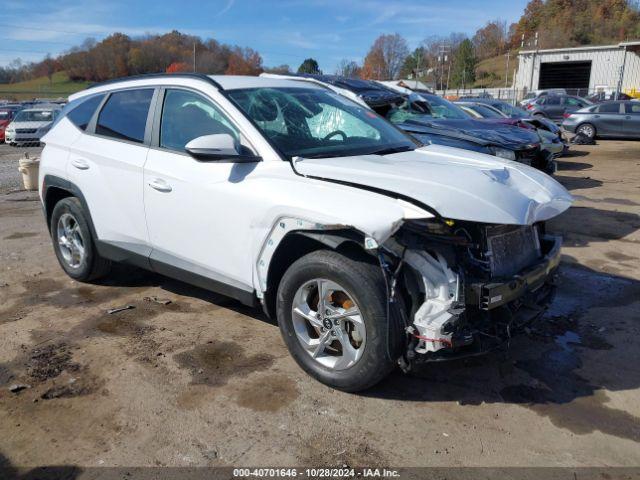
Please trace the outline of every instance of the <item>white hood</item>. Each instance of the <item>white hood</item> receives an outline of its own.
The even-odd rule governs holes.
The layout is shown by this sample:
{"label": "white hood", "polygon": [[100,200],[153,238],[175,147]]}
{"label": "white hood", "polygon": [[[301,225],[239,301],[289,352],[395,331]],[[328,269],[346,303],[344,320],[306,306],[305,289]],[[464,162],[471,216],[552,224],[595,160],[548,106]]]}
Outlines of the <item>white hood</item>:
{"label": "white hood", "polygon": [[574,199],[565,188],[546,174],[525,165],[474,152],[436,145],[429,145],[414,151],[381,156],[372,155],[319,159],[299,159],[295,164],[295,170],[304,175],[342,181],[388,191],[403,195],[430,207],[446,218],[486,223],[528,225],[554,217],[569,208]]}

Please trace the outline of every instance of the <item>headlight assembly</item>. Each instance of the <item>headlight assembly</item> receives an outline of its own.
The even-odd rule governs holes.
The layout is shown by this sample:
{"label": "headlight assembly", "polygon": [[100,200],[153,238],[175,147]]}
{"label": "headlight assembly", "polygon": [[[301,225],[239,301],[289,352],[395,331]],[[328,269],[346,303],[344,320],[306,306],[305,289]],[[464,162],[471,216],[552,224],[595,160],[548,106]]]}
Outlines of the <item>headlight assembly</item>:
{"label": "headlight assembly", "polygon": [[512,150],[507,149],[499,147],[492,147],[492,149],[493,155],[502,158],[513,161],[516,160],[516,156],[514,151]]}

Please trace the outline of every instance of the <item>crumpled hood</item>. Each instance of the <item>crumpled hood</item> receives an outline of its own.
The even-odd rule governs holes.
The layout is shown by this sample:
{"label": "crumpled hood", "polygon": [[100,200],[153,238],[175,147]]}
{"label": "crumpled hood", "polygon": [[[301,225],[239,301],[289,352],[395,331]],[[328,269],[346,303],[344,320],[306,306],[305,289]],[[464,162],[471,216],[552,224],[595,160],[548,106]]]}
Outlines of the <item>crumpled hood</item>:
{"label": "crumpled hood", "polygon": [[[516,150],[528,148],[537,143],[536,137],[532,133],[513,125],[469,119],[434,119],[425,115],[423,118],[412,119],[406,123],[409,127],[406,131],[413,131],[411,125],[423,125],[439,131],[443,134],[456,132],[472,138],[478,139],[478,143],[482,142],[488,144],[492,144]],[[414,129],[419,131],[419,127]]]}
{"label": "crumpled hood", "polygon": [[569,208],[574,199],[565,188],[546,174],[525,165],[474,152],[436,145],[429,145],[413,151],[382,156],[372,155],[318,159],[301,159],[295,162],[295,170],[303,175],[380,189],[403,195],[431,208],[446,218],[487,223],[527,225],[554,217]]}

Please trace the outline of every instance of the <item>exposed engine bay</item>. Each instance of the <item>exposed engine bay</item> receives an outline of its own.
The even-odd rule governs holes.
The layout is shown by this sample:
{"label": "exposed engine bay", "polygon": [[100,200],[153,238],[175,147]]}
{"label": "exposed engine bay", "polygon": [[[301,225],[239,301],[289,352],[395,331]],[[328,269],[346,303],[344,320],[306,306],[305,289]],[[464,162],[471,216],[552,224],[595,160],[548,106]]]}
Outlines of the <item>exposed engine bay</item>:
{"label": "exposed engine bay", "polygon": [[504,344],[517,332],[540,315],[552,300],[554,291],[554,278],[560,257],[561,238],[545,235],[543,221],[532,225],[496,225],[438,219],[409,220],[381,248],[380,260],[390,288],[389,298],[396,317],[389,320],[398,322],[407,336],[400,365],[408,369],[413,362],[436,361],[486,353]]}

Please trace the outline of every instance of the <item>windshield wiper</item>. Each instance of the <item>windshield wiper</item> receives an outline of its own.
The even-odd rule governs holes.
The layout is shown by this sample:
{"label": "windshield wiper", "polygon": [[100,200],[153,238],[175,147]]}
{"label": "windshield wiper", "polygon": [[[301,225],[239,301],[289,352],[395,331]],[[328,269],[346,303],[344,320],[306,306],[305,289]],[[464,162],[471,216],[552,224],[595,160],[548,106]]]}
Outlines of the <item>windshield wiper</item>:
{"label": "windshield wiper", "polygon": [[368,155],[385,155],[409,151],[413,151],[415,149],[414,148],[407,146],[404,146],[400,147],[393,147],[385,148],[365,153]]}

